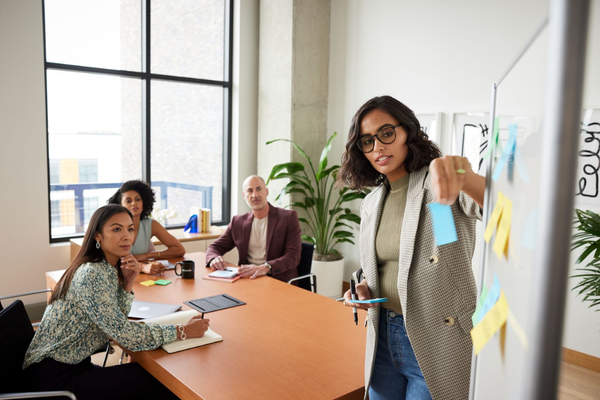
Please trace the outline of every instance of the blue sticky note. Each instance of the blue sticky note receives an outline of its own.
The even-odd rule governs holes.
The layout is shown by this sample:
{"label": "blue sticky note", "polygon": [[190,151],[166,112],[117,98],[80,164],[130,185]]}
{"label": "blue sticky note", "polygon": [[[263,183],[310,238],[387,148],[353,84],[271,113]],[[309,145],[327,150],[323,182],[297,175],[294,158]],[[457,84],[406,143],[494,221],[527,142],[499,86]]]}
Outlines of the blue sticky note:
{"label": "blue sticky note", "polygon": [[515,144],[515,148],[514,161],[516,165],[516,168],[518,172],[520,177],[524,182],[529,183],[530,181],[522,154],[523,150],[516,145]]}
{"label": "blue sticky note", "polygon": [[458,240],[457,234],[451,208],[450,206],[437,203],[432,203],[427,205],[431,213],[432,217],[434,235],[436,240],[436,245],[439,246],[454,242]]}
{"label": "blue sticky note", "polygon": [[500,283],[495,273],[494,275],[494,280],[493,284],[491,288],[488,292],[487,296],[480,311],[478,316],[476,318],[477,323],[481,320],[494,305],[498,300],[500,296]]}
{"label": "blue sticky note", "polygon": [[514,153],[516,143],[516,139],[517,125],[514,124],[509,126],[509,139],[497,164],[492,177],[493,181],[497,181],[501,173],[511,157]]}

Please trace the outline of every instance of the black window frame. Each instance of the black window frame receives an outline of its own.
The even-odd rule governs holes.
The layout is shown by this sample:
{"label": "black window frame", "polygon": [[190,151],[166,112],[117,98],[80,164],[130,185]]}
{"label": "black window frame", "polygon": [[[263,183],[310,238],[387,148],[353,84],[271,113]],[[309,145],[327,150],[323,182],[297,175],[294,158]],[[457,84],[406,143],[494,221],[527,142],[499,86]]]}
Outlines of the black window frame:
{"label": "black window frame", "polygon": [[[159,80],[171,82],[180,82],[223,87],[223,147],[221,220],[212,221],[212,225],[225,225],[229,223],[231,216],[231,163],[232,141],[232,101],[233,57],[233,27],[234,15],[233,0],[224,0],[225,19],[224,34],[224,67],[223,76],[226,80],[220,81],[151,73],[151,0],[141,0],[142,16],[142,46],[143,50],[142,59],[142,72],[83,66],[51,62],[47,62],[46,47],[46,35],[45,0],[42,0],[42,13],[44,60],[44,70],[47,153],[47,197],[49,232],[50,243],[68,242],[72,238],[82,237],[84,232],[58,238],[52,238],[52,222],[50,192],[50,159],[48,117],[48,97],[47,74],[48,70],[69,71],[82,72],[121,77],[137,78],[141,80],[143,85],[142,134],[142,179],[151,184],[151,85],[153,80]],[[185,226],[181,224],[167,227],[167,229],[179,229]]]}

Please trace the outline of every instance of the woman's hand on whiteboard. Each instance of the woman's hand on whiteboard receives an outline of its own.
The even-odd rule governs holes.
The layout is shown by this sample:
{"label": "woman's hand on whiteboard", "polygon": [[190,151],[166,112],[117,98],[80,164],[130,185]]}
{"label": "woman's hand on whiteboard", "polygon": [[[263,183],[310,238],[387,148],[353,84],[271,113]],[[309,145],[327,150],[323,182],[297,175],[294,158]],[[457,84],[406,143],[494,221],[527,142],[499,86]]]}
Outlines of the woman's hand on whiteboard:
{"label": "woman's hand on whiteboard", "polygon": [[467,158],[458,156],[444,156],[444,157],[433,160],[428,168],[431,175],[431,181],[434,194],[440,204],[453,205],[464,186],[474,173]]}
{"label": "woman's hand on whiteboard", "polygon": [[[367,280],[363,280],[358,284],[356,286],[356,294],[359,300],[367,300],[371,299],[370,291],[367,284]],[[362,309],[368,309],[377,306],[377,304],[361,304],[351,303],[351,291],[348,289],[344,295],[344,299],[343,304],[347,307],[354,307]]]}

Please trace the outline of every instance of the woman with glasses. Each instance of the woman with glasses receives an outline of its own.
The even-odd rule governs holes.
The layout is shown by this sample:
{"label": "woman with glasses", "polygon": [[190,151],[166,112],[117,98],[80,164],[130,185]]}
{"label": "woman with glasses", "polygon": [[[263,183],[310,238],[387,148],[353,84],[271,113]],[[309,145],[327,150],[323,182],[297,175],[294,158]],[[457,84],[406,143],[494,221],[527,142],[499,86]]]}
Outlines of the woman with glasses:
{"label": "woman with glasses", "polygon": [[[163,259],[179,257],[185,255],[185,247],[159,223],[150,217],[155,201],[155,195],[153,190],[148,183],[140,180],[131,180],[124,183],[108,201],[111,204],[119,204],[128,209],[133,214],[134,228],[134,241],[131,252],[138,261],[142,261],[142,273],[151,274],[158,274],[163,272],[165,268],[161,263],[155,262],[143,262],[152,259]],[[151,241],[152,236],[156,236],[167,248],[162,251],[156,251]]]}
{"label": "woman with glasses", "polygon": [[[376,187],[363,201],[361,206],[360,255],[364,279],[355,287],[359,299],[388,298],[385,303],[355,306],[368,310],[368,321],[365,372],[365,386],[371,400],[386,399],[466,399],[468,395],[472,347],[469,331],[472,327],[471,317],[476,307],[476,286],[470,265],[475,245],[475,222],[481,218],[485,179],[473,172],[466,157],[442,156],[436,144],[428,140],[412,110],[390,96],[374,97],[361,107],[353,118],[338,178],[340,182],[354,189]],[[441,246],[436,245],[432,227],[432,217],[426,205],[437,202],[450,205],[459,241]],[[344,305],[351,307],[349,290],[344,296]]]}

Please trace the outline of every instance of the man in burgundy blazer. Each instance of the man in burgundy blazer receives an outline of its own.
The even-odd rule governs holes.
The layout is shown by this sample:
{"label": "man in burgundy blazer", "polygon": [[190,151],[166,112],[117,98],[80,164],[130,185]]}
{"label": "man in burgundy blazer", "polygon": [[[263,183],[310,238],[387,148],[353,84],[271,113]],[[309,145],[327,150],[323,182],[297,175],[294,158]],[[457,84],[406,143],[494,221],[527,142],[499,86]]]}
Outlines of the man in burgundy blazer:
{"label": "man in burgundy blazer", "polygon": [[[297,213],[293,210],[288,210],[272,206],[267,202],[268,190],[263,179],[253,174],[245,180],[243,186],[243,196],[252,211],[242,215],[234,216],[231,222],[222,236],[209,246],[206,253],[206,266],[215,269],[225,269],[226,263],[221,257],[236,246],[239,254],[240,276],[253,279],[263,275],[270,275],[284,282],[298,276],[297,267],[300,261],[301,249],[301,233]],[[261,221],[266,222],[266,231],[263,223],[262,237],[259,228]],[[262,244],[265,249],[261,255],[261,246],[256,246],[257,243]],[[262,261],[256,264],[249,263],[249,258],[255,261]],[[265,216],[269,218],[264,221]]]}

